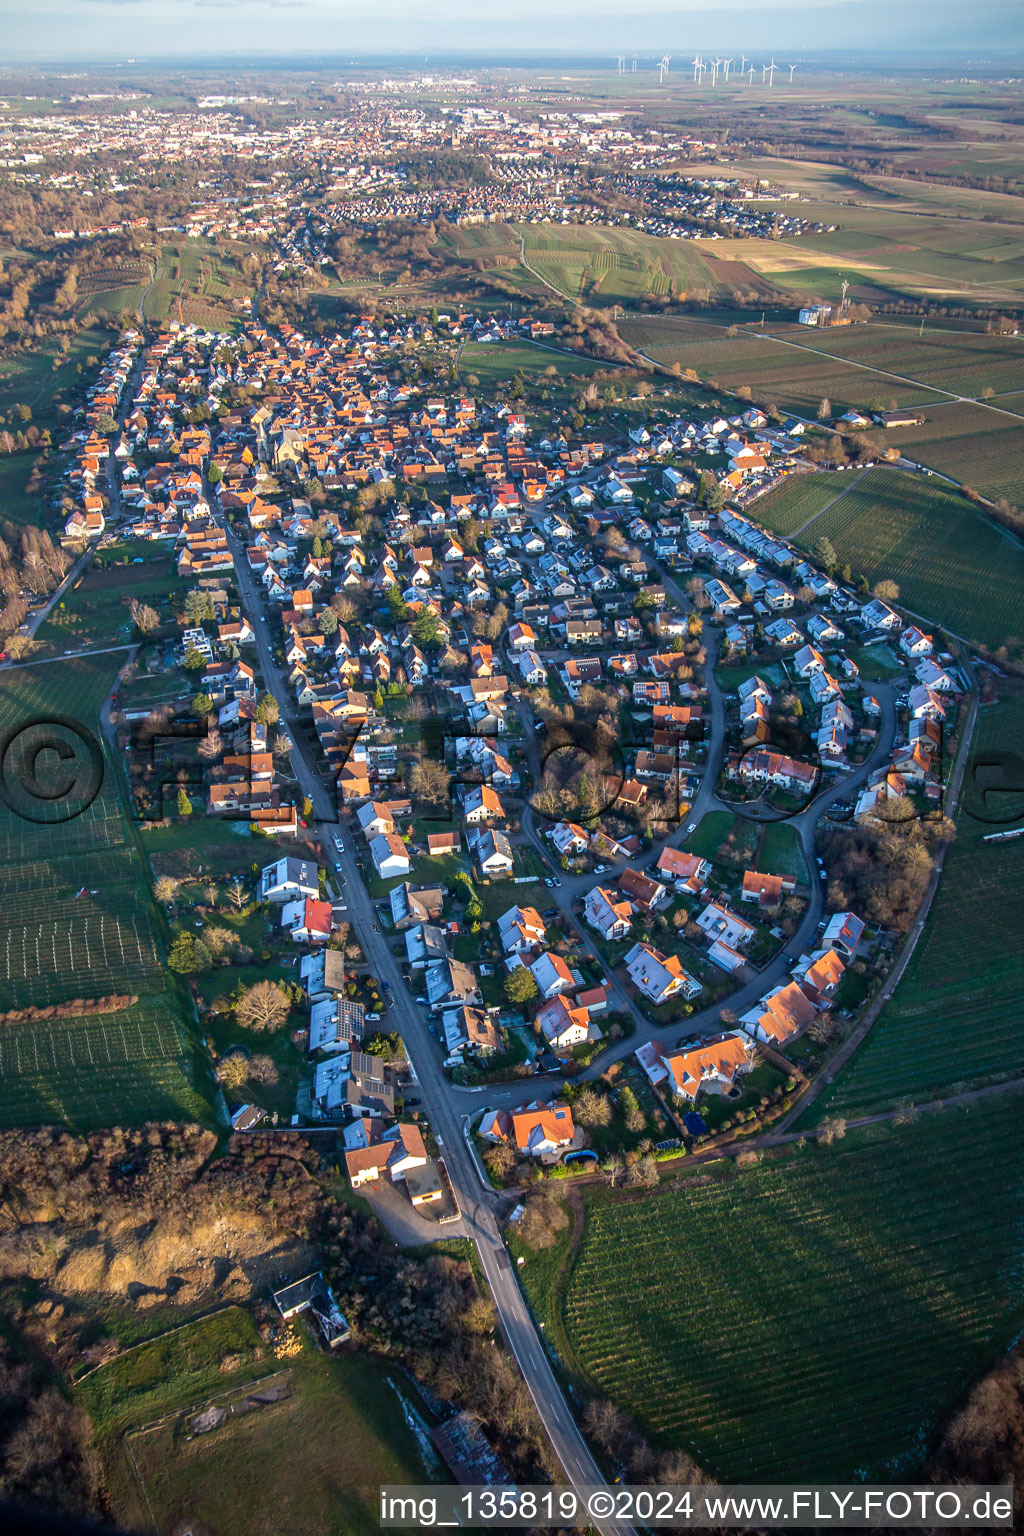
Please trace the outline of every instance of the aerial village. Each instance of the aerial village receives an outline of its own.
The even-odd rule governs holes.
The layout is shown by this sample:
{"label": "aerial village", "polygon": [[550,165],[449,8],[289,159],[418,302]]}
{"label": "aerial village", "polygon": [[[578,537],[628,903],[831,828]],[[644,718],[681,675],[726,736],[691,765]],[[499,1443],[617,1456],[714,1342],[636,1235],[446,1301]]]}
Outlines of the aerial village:
{"label": "aerial village", "polygon": [[[758,495],[804,468],[805,421],[770,421],[757,408],[679,418],[650,393],[642,425],[533,423],[516,402],[467,392],[464,382],[408,382],[399,363],[410,341],[455,357],[460,341],[549,334],[543,323],[454,315],[385,326],[366,318],[327,340],[250,323],[236,339],[174,326],[148,344],[129,331],[106,361],[73,441],[65,490],[66,540],[166,549],[188,590],[188,623],[174,642],[141,647],[147,672],[180,681],[181,718],[200,736],[188,809],[246,824],[276,856],[254,855],[267,931],[291,951],[308,1014],[305,1076],[292,1123],[338,1126],[352,1188],[394,1186],[441,1220],[455,1204],[396,1033],[388,1056],[363,1047],[389,1034],[390,991],[367,978],[369,950],[386,941],[427,1024],[452,1093],[473,1089],[474,1143],[498,1181],[526,1163],[547,1170],[596,1157],[608,1137],[588,1111],[587,1081],[610,1070],[619,1103],[642,1102],[665,1155],[732,1125],[775,1113],[892,946],[892,936],[862,913],[837,905],[816,838],[898,801],[925,816],[939,808],[967,679],[954,647],[917,627],[890,602],[756,525]],[[353,855],[373,906],[373,934],[338,940],[351,921],[343,859]],[[293,754],[302,749],[338,811],[330,827],[296,786]],[[115,717],[129,758],[151,714],[124,689]],[[258,1105],[233,1105],[236,1130],[266,1119]],[[157,813],[181,810],[180,774]]]}

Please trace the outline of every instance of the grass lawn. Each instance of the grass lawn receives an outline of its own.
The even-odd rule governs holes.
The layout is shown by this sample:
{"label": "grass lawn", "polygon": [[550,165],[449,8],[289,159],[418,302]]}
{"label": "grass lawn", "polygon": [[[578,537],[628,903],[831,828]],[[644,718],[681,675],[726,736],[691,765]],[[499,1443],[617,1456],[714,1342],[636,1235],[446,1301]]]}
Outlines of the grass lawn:
{"label": "grass lawn", "polygon": [[763,829],[755,868],[764,873],[795,875],[800,883],[807,883],[808,875],[805,858],[795,830],[788,822],[768,823]]}
{"label": "grass lawn", "polygon": [[487,883],[475,882],[475,888],[485,914],[485,921],[492,922],[500,915],[514,905],[534,908],[540,912],[551,904],[551,894],[541,882],[516,884],[509,880]]}
{"label": "grass lawn", "polygon": [[112,645],[129,643],[134,638],[128,604],[133,599],[154,608],[165,625],[173,620],[187,585],[177,575],[169,551],[162,547],[142,563],[121,564],[109,558],[99,560],[86,570],[37,631],[36,638],[43,654],[75,647],[87,641]]}
{"label": "grass lawn", "polygon": [[[1001,1356],[1024,1322],[1018,1259],[1024,1234],[1024,1185],[1006,1159],[1020,1159],[1006,1105],[990,1104],[928,1118],[900,1128],[882,1126],[747,1169],[726,1168],[641,1200],[619,1200],[605,1188],[586,1189],[586,1230],[566,1276],[558,1253],[530,1255],[521,1273],[529,1295],[571,1373],[620,1404],[661,1444],[683,1448],[722,1480],[869,1479],[910,1474],[931,1434],[974,1378]],[[992,1178],[994,1165],[1011,1176]]]}
{"label": "grass lawn", "polygon": [[724,862],[736,867],[747,867],[752,863],[757,846],[759,831],[757,825],[727,811],[711,811],[704,816],[696,831],[683,845],[687,851],[716,862]]}
{"label": "grass lawn", "polygon": [[714,810],[707,813],[702,819],[695,832],[684,843],[685,850],[703,858],[714,860],[719,846],[735,825],[737,819],[731,812]]}
{"label": "grass lawn", "polygon": [[[301,1355],[286,1362],[287,1395],[282,1400],[228,1420],[213,1431],[187,1441],[181,1431],[181,1421],[131,1438],[131,1452],[160,1536],[169,1536],[188,1527],[210,1536],[236,1536],[244,1510],[244,1529],[253,1536],[314,1536],[367,1536],[378,1530],[379,1488],[382,1483],[421,1483],[437,1472],[435,1463],[426,1471],[416,1438],[405,1422],[400,1400],[384,1371],[352,1352],[328,1357],[308,1345]],[[137,1481],[126,1476],[121,1480],[126,1499],[115,1508],[121,1523],[147,1528]],[[411,1389],[402,1381],[403,1394],[412,1397]]]}
{"label": "grass lawn", "polygon": [[224,1379],[224,1360],[236,1362],[233,1373],[246,1380],[273,1369],[250,1312],[234,1305],[130,1349],[80,1380],[75,1389],[76,1397],[89,1412],[100,1434],[143,1422],[190,1403],[216,1389]]}
{"label": "grass lawn", "polygon": [[2,520],[19,526],[26,525],[42,526],[45,507],[45,497],[39,493],[29,494],[26,490],[38,452],[30,451],[0,457],[0,514]]}

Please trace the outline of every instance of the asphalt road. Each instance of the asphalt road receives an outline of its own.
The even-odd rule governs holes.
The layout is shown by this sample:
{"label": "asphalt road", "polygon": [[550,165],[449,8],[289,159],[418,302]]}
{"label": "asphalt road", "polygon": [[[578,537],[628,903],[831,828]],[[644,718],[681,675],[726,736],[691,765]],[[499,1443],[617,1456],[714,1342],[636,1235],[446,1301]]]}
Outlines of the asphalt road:
{"label": "asphalt road", "polygon": [[[436,1041],[430,1036],[426,1012],[413,1003],[363,881],[353,850],[339,827],[334,797],[315,764],[284,676],[273,659],[262,592],[250,570],[241,541],[227,528],[241,601],[256,635],[256,647],[263,678],[279,704],[282,725],[294,743],[290,762],[300,790],[312,801],[317,834],[330,863],[341,863],[345,879],[342,895],[373,975],[393,989],[389,1023],[400,1032],[421,1090],[425,1108],[458,1198],[465,1232],[475,1243],[505,1337],[521,1369],[567,1482],[577,1485],[604,1481],[555,1377],[543,1341],[527,1307],[494,1217],[495,1191],[485,1188],[463,1130],[468,1112],[458,1109],[443,1073]],[[609,1535],[628,1536],[632,1528],[616,1522],[600,1522],[598,1528]],[[340,835],[346,848],[339,854],[333,839]]]}

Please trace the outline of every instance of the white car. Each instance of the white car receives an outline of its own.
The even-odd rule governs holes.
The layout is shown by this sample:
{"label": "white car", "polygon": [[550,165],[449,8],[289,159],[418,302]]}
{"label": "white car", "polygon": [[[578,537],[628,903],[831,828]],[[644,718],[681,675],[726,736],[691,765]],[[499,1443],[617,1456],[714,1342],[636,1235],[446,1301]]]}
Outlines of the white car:
{"label": "white car", "polygon": [[335,845],[339,853],[344,853],[345,849],[343,841],[340,836],[335,835],[333,839]]}

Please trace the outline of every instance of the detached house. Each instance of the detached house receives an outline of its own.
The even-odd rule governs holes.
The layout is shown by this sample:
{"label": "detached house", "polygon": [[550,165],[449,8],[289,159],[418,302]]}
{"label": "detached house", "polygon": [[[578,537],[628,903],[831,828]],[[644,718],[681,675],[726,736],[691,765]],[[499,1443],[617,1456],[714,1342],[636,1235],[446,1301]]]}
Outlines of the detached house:
{"label": "detached house", "polygon": [[590,1017],[588,1007],[570,1004],[562,995],[557,995],[537,1012],[536,1021],[550,1047],[554,1050],[562,1050],[587,1041],[590,1031]]}
{"label": "detached house", "polygon": [[551,1155],[572,1144],[574,1136],[574,1123],[569,1105],[555,1101],[547,1106],[536,1101],[511,1115],[511,1134],[518,1151],[529,1156]]}
{"label": "detached house", "polygon": [[597,930],[606,941],[621,940],[628,936],[632,922],[632,906],[627,899],[616,899],[615,893],[598,885],[588,892],[584,901],[584,916],[589,925]]}
{"label": "detached house", "polygon": [[636,1051],[637,1060],[654,1086],[664,1085],[678,1097],[695,1104],[701,1093],[726,1094],[735,1086],[737,1077],[751,1069],[752,1061],[749,1041],[739,1032],[726,1032],[669,1053],[659,1041],[650,1041]]}
{"label": "detached house", "polygon": [[369,851],[377,873],[381,879],[407,875],[411,867],[411,862],[405,846],[400,837],[393,833],[380,833],[369,840]]}
{"label": "detached house", "polygon": [[643,943],[636,943],[625,957],[626,968],[632,982],[643,995],[656,1005],[660,1004],[681,993],[687,1000],[700,994],[701,984],[684,970],[677,955],[666,955]]}

